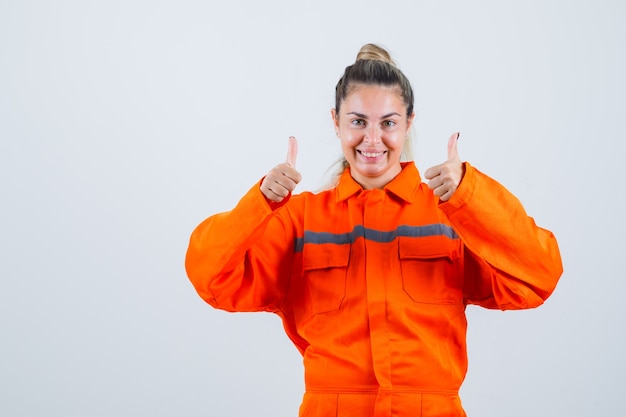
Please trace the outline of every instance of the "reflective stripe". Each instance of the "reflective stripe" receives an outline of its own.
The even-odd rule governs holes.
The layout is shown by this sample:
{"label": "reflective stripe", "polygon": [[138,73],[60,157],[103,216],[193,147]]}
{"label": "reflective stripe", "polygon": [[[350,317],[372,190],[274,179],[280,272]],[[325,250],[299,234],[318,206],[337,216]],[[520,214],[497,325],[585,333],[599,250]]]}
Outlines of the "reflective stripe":
{"label": "reflective stripe", "polygon": [[387,231],[383,231],[367,228],[361,225],[356,225],[351,232],[345,233],[316,232],[310,231],[304,231],[304,237],[295,238],[295,252],[301,252],[305,244],[350,244],[360,237],[379,243],[388,243],[399,237],[417,237],[444,236],[450,239],[456,239],[460,238],[450,226],[443,224],[432,224],[421,226],[400,226],[395,230]]}

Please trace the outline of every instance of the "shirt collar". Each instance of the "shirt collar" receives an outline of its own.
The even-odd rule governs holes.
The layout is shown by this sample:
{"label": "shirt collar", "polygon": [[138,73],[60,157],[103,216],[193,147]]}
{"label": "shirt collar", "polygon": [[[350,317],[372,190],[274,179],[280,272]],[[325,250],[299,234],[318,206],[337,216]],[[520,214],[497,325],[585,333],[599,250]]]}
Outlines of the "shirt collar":
{"label": "shirt collar", "polygon": [[[402,163],[402,171],[390,182],[384,188],[385,191],[394,195],[407,202],[412,202],[418,187],[421,182],[421,177],[413,161]],[[348,166],[341,175],[336,188],[336,195],[337,201],[342,201],[347,199],[358,192],[362,191],[362,187],[352,177],[350,173],[350,169]]]}

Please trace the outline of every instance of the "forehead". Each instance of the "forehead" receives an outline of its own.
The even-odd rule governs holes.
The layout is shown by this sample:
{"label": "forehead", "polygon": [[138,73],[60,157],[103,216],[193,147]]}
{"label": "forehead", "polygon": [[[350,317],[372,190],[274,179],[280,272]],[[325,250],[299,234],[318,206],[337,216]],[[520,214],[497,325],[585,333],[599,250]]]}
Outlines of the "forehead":
{"label": "forehead", "polygon": [[342,104],[341,112],[346,113],[355,112],[374,115],[379,114],[387,114],[391,112],[395,112],[399,114],[404,114],[406,110],[400,88],[396,86],[373,85],[365,84],[355,84],[349,91]]}

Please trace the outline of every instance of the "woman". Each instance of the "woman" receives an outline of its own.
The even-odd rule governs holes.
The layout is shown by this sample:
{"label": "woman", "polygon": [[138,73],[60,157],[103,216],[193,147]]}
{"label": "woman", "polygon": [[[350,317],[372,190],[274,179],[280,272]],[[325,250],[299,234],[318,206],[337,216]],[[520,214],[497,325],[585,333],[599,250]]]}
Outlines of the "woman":
{"label": "woman", "polygon": [[535,225],[518,200],[499,184],[459,158],[456,149],[457,133],[450,138],[447,161],[424,172],[429,184],[422,183],[414,163],[400,160],[414,118],[413,93],[409,82],[383,49],[369,43],[362,48],[355,63],[346,69],[336,88],[336,102],[331,114],[346,163],[334,187],[321,193],[291,194],[301,177],[295,167],[297,143],[290,137],[287,162],[277,166],[251,188],[232,211],[211,216],[193,231],[186,259],[186,270],[199,295],[214,307],[229,311],[271,311],[281,316],[287,334],[304,357],[306,391],[300,409],[300,417],[361,416],[465,416],[457,393],[467,370],[465,306],[470,303],[501,310],[537,307],[551,294],[563,270],[555,236]]}

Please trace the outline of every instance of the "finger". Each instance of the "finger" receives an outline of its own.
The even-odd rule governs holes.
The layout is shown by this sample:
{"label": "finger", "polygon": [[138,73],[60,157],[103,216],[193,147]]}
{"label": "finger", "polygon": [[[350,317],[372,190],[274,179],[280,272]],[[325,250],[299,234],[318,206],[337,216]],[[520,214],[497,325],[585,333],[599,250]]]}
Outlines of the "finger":
{"label": "finger", "polygon": [[440,188],[443,184],[443,182],[439,175],[434,177],[434,178],[429,180],[427,184],[430,189],[433,190]]}
{"label": "finger", "polygon": [[290,135],[289,139],[287,157],[286,162],[290,167],[295,168],[296,166],[296,161],[298,149],[298,146],[296,138]]}
{"label": "finger", "polygon": [[430,180],[431,180],[440,174],[440,166],[438,165],[436,166],[434,166],[427,169],[424,174],[425,179]]}
{"label": "finger", "polygon": [[289,195],[289,190],[283,187],[278,184],[274,184],[274,186],[269,186],[269,191],[275,195],[277,197],[273,200],[279,202],[283,199],[288,195]]}
{"label": "finger", "polygon": [[266,197],[271,200],[275,202],[279,202],[283,200],[295,187],[295,183],[285,180],[282,176],[281,179],[286,183],[281,183],[270,174],[263,181],[261,185],[261,190]]}
{"label": "finger", "polygon": [[449,139],[448,144],[448,160],[460,160],[458,153],[457,145],[460,134],[461,133],[457,132],[452,135]]}
{"label": "finger", "polygon": [[452,194],[452,191],[450,190],[446,190],[443,194],[439,196],[440,200],[444,202],[449,200]]}

